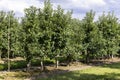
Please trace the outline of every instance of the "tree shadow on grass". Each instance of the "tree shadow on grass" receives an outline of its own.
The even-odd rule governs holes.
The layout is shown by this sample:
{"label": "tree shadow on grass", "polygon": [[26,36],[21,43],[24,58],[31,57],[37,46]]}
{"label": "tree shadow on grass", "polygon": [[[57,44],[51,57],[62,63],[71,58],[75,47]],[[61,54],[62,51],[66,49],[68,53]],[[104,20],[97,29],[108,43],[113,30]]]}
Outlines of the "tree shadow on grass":
{"label": "tree shadow on grass", "polygon": [[47,78],[52,77],[63,74],[71,71],[67,70],[56,69],[52,70],[47,70],[47,69],[42,72],[40,69],[37,69],[37,71],[32,71],[32,70],[29,72],[28,73],[24,72],[19,72],[13,76],[11,76],[19,79],[23,79],[28,78],[31,80],[37,80],[41,79],[42,80],[43,78]]}
{"label": "tree shadow on grass", "polygon": [[97,66],[105,68],[118,69],[120,69],[120,62],[110,62],[98,61],[93,61],[87,65],[96,66]]}
{"label": "tree shadow on grass", "polygon": [[[55,69],[50,71],[48,70],[47,70],[43,72],[39,72],[41,71],[38,69],[37,70],[39,73],[37,75],[33,75],[36,73],[33,72],[32,74],[28,75],[25,74],[24,76],[23,73],[16,74],[14,77],[18,78],[22,78],[25,77],[23,78],[29,77],[30,79],[31,80],[120,80],[120,73],[107,73],[104,75],[90,74],[91,73],[87,74],[89,73],[85,73],[78,71],[74,71],[72,72],[68,70]],[[120,69],[120,63],[111,63],[113,64],[109,64],[97,65],[94,66],[98,66],[104,68],[119,69]]]}
{"label": "tree shadow on grass", "polygon": [[[67,70],[63,70],[57,69],[59,70],[53,70],[51,74],[50,71],[48,74],[47,72],[47,76],[45,72],[44,74],[42,77],[40,76],[37,78],[35,79],[42,80],[120,80],[120,73],[114,73],[116,72],[112,73],[106,73],[102,75],[99,74],[99,75],[95,73],[96,74],[84,73],[83,73],[79,71],[78,72],[76,71],[70,72],[72,71]],[[110,64],[106,64],[98,65],[94,65],[102,68],[120,69],[120,63],[112,63]]]}
{"label": "tree shadow on grass", "polygon": [[51,78],[39,79],[40,80],[120,80],[120,74],[113,73],[102,75],[89,74],[85,73],[84,73],[70,72],[66,74],[63,74],[55,76],[49,77]]}
{"label": "tree shadow on grass", "polygon": [[100,67],[102,67],[114,69],[120,69],[120,62],[116,62],[118,63],[106,64]]}
{"label": "tree shadow on grass", "polygon": [[40,74],[35,76],[30,79],[35,80],[40,80],[38,79],[42,80],[44,78],[55,77],[53,76],[61,75],[65,73],[69,73],[71,71],[67,70],[55,69],[54,70],[41,72]]}

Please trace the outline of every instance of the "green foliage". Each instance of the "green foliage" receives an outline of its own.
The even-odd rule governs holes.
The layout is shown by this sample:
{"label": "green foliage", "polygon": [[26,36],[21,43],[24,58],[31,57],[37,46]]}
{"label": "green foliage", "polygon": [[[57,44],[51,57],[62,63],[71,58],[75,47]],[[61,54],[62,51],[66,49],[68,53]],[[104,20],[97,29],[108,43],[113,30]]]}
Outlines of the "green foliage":
{"label": "green foliage", "polygon": [[2,55],[2,50],[5,46],[5,43],[3,43],[4,39],[4,34],[5,36],[4,32],[5,34],[4,30],[5,32],[5,17],[6,13],[4,11],[0,11],[0,60]]}
{"label": "green foliage", "polygon": [[[12,11],[7,12],[1,11],[0,12],[0,57],[7,57],[8,48],[10,48],[10,56],[13,57],[18,56],[26,58],[27,64],[31,62],[33,58],[39,58],[41,62],[42,61],[46,63],[47,62],[45,58],[47,57],[51,59],[62,60],[69,61],[69,62],[74,60],[78,61],[80,60],[88,62],[92,59],[99,59],[110,58],[119,54],[120,50],[120,25],[118,21],[118,18],[112,13],[108,13],[106,16],[104,13],[99,17],[97,21],[94,20],[95,14],[95,12],[91,10],[92,11],[87,12],[85,17],[81,20],[72,18],[72,11],[66,11],[59,6],[54,10],[50,1],[51,0],[45,0],[43,8],[37,8],[33,6],[30,7],[25,9],[24,13],[25,13],[24,17],[20,18],[21,21],[19,23],[19,19],[15,17],[15,13]],[[18,67],[19,64],[15,63],[10,63],[15,66],[14,68]],[[37,65],[39,65],[35,63],[36,64],[32,63],[32,64]],[[52,61],[49,62],[52,63]]]}
{"label": "green foliage", "polygon": [[37,34],[36,32],[37,36],[36,38],[37,40],[37,44],[39,51],[38,50],[37,54],[40,58],[44,58],[46,55],[47,57],[51,50],[51,37],[52,31],[51,33],[51,28],[53,25],[51,21],[52,19],[53,9],[51,4],[49,0],[46,0],[44,3],[44,7],[41,11],[41,9],[38,9],[37,20],[37,27],[36,25],[37,29]]}
{"label": "green foliage", "polygon": [[30,62],[32,59],[34,52],[36,48],[35,46],[36,44],[36,40],[35,36],[36,38],[35,31],[35,26],[36,24],[35,23],[37,10],[36,7],[31,6],[30,8],[25,9],[25,16],[22,20],[22,29],[23,33],[21,34],[23,34],[22,39],[23,37],[23,40],[19,42],[24,43],[20,45],[24,48],[22,49],[24,53],[24,55],[26,58],[27,62]]}
{"label": "green foliage", "polygon": [[102,46],[103,44],[102,48],[101,46],[102,50],[100,50],[105,52],[101,54],[106,55],[107,55],[109,56],[107,57],[111,57],[108,55],[115,55],[115,53],[116,55],[119,49],[119,43],[118,45],[119,40],[118,31],[119,33],[118,19],[114,16],[113,12],[112,14],[110,13],[107,14],[109,15],[105,15],[103,12],[103,15],[99,17],[98,25],[99,29],[99,31],[101,32],[102,42]]}
{"label": "green foliage", "polygon": [[4,68],[3,64],[0,64],[0,71],[3,70],[4,70]]}
{"label": "green foliage", "polygon": [[97,39],[96,38],[98,37],[94,36],[97,34],[97,28],[94,22],[95,11],[94,13],[91,9],[91,11],[85,14],[87,15],[84,17],[82,26],[83,26],[85,34],[85,38],[83,39],[83,43],[84,51],[86,59],[86,62],[89,62],[90,58],[90,57],[94,52],[93,53],[94,49],[94,46],[95,42]]}
{"label": "green foliage", "polygon": [[15,61],[11,62],[11,69],[17,69],[26,68],[26,64],[28,64],[24,61]]}
{"label": "green foliage", "polygon": [[[24,61],[14,61],[10,63],[11,67],[11,69],[18,69],[25,68],[27,63]],[[3,64],[0,64],[0,71],[3,70],[7,70],[7,63]]]}
{"label": "green foliage", "polygon": [[52,30],[52,34],[51,39],[52,44],[51,48],[52,46],[51,52],[54,54],[50,54],[54,56],[54,57],[57,56],[61,56],[59,55],[63,56],[64,54],[63,55],[64,51],[64,49],[68,46],[66,45],[67,43],[67,37],[66,33],[68,30],[67,29],[69,28],[69,24],[71,19],[70,16],[71,18],[71,12],[67,12],[66,15],[63,9],[62,10],[60,6],[58,6],[57,10],[55,10],[53,14],[53,18],[52,22],[53,22]]}

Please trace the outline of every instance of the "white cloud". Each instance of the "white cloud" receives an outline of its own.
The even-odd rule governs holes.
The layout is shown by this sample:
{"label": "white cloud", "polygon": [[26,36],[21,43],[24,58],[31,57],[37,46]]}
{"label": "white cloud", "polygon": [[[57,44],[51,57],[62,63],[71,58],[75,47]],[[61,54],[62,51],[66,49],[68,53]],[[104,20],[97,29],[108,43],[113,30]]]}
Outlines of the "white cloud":
{"label": "white cloud", "polygon": [[[91,9],[95,11],[96,11],[96,15],[98,16],[100,14],[104,11],[109,12],[107,11],[112,11],[114,10],[116,15],[120,15],[119,13],[120,11],[119,9],[120,5],[119,7],[120,1],[118,0],[51,0],[51,1],[53,5],[54,9],[56,9],[57,5],[61,5],[62,8],[66,10],[70,10],[72,9],[74,13],[73,12],[73,17],[79,18],[83,18],[83,16],[84,16],[86,12],[90,11]],[[0,10],[4,10],[6,11],[10,10],[14,10],[14,12],[15,12],[17,16],[23,16],[24,14],[24,9],[27,8],[32,5],[38,7],[43,7],[43,1],[45,0],[0,0]]]}
{"label": "white cloud", "polygon": [[102,0],[71,0],[72,5],[74,5],[76,7],[80,8],[81,7],[87,9],[94,7],[94,6],[99,7],[106,5],[106,3]]}
{"label": "white cloud", "polygon": [[[61,0],[61,2],[57,2],[55,0],[52,0],[53,3],[56,4],[60,4],[63,8],[68,9],[73,8],[71,9],[76,8],[80,8],[89,9],[99,7],[104,7],[106,4],[107,3],[103,0],[64,0],[66,1]],[[53,2],[55,1],[56,2],[56,3]]]}
{"label": "white cloud", "polygon": [[65,9],[70,10],[72,9],[74,13],[73,12],[73,17],[77,18],[81,18],[80,19],[84,17],[86,12],[90,11],[91,9],[97,12],[96,16],[97,15],[99,14],[97,13],[102,13],[104,11],[108,10],[108,6],[105,0],[61,0],[61,2],[57,2],[56,0],[52,0],[53,3],[56,7],[56,3],[58,6],[58,4],[62,6],[61,7]]}
{"label": "white cloud", "polygon": [[110,3],[116,3],[116,0],[109,0]]}
{"label": "white cloud", "polygon": [[30,7],[28,6],[33,6],[31,5],[38,7],[42,7],[43,5],[44,4],[40,4],[40,2],[36,0],[0,0],[0,10],[6,10],[4,11],[13,10],[15,12],[19,13],[20,15],[20,12],[22,16],[24,13],[24,9]]}

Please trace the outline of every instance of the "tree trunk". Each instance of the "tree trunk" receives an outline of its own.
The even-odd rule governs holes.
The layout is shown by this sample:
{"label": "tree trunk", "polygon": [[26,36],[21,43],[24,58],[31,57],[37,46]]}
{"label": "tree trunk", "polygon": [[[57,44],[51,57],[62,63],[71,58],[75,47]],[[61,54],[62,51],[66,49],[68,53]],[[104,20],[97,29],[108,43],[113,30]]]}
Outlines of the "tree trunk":
{"label": "tree trunk", "polygon": [[31,65],[31,61],[30,60],[27,64],[27,72],[31,71],[30,70]]}
{"label": "tree trunk", "polygon": [[56,60],[56,68],[58,68],[59,64],[59,62],[57,58]]}
{"label": "tree trunk", "polygon": [[114,57],[112,53],[111,56],[112,60]]}
{"label": "tree trunk", "polygon": [[111,56],[108,52],[108,59],[112,58],[111,57]]}
{"label": "tree trunk", "polygon": [[9,31],[10,27],[10,15],[9,17],[9,25],[7,29],[8,29],[8,36],[7,34],[8,42],[8,46],[7,44],[8,50],[8,56],[7,54],[8,58],[8,73],[10,70],[10,58],[9,60],[10,54],[10,29]]}
{"label": "tree trunk", "polygon": [[2,53],[0,49],[0,60],[2,59],[1,56],[2,58]]}
{"label": "tree trunk", "polygon": [[102,59],[100,60],[104,59],[104,55],[102,53],[101,57]]}
{"label": "tree trunk", "polygon": [[44,67],[42,59],[41,62],[41,71],[44,71]]}
{"label": "tree trunk", "polygon": [[14,51],[12,54],[12,58],[15,58]]}
{"label": "tree trunk", "polygon": [[67,65],[70,66],[71,58],[70,59],[70,54],[68,54],[67,59]]}
{"label": "tree trunk", "polygon": [[88,63],[89,61],[88,57],[89,57],[86,49],[85,51],[85,59],[86,57],[85,62]]}
{"label": "tree trunk", "polygon": [[9,60],[10,54],[10,37],[9,33],[10,34],[8,29],[8,73],[10,70],[10,58]]}

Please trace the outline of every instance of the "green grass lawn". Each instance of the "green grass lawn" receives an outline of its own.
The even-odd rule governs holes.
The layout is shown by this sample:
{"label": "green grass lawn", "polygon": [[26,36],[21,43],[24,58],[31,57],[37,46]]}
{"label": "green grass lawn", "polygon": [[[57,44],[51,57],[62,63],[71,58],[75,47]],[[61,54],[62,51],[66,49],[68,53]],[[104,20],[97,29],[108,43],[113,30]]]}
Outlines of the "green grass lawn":
{"label": "green grass lawn", "polygon": [[68,72],[63,74],[57,75],[52,75],[52,76],[48,78],[40,79],[38,80],[120,80],[120,63],[114,63],[112,64],[106,65],[94,67],[87,69],[78,71]]}

